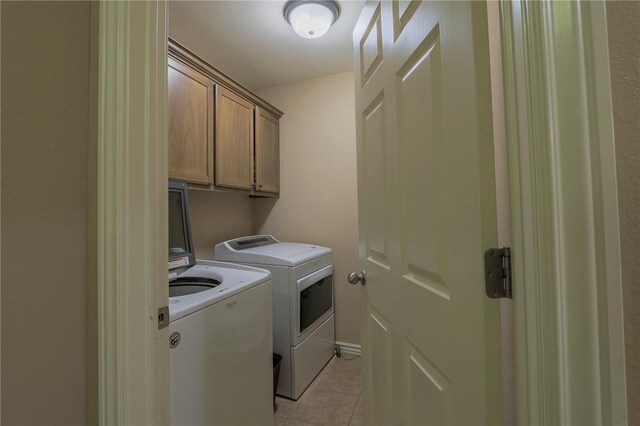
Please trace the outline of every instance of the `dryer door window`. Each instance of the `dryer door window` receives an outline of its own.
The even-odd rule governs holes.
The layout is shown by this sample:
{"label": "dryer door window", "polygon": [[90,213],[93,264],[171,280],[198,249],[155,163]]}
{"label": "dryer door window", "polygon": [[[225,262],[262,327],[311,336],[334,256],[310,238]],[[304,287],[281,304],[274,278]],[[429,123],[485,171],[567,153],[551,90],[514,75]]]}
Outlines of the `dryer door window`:
{"label": "dryer door window", "polygon": [[300,318],[299,329],[301,334],[332,307],[332,282],[331,276],[322,279],[308,287],[300,292]]}
{"label": "dryer door window", "polygon": [[329,265],[298,280],[298,322],[297,326],[298,336],[300,336],[319,319],[325,314],[333,308],[333,267]]}

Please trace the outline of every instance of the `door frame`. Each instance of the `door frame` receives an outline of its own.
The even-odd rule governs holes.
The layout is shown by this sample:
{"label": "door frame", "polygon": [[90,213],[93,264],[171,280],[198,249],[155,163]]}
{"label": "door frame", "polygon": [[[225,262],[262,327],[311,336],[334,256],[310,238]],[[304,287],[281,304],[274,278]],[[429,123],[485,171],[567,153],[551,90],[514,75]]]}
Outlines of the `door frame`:
{"label": "door frame", "polygon": [[[513,254],[516,349],[517,416],[519,424],[569,424],[585,406],[598,423],[626,424],[626,400],[617,194],[605,6],[603,2],[549,3],[502,1],[501,24],[509,165]],[[167,133],[166,127],[167,11],[166,2],[102,2],[96,4],[97,92],[95,174],[96,191],[95,264],[97,280],[98,376],[98,419],[100,424],[168,424],[169,401],[167,329],[157,331],[157,309],[168,302],[168,289],[166,285]],[[560,155],[559,134],[571,130],[553,120],[568,114],[558,87],[546,84],[569,70],[576,78],[575,93],[585,99],[587,108],[578,112],[584,134],[590,142],[583,153],[588,161],[571,161]],[[586,271],[582,260],[567,255],[572,228],[560,219],[572,206],[584,208],[574,219],[588,231],[579,236],[583,253],[595,262]],[[582,343],[575,337],[583,333],[591,337],[589,353],[597,368],[594,380],[578,380],[571,365],[581,361],[570,352]],[[580,48],[577,57],[582,62],[571,63],[572,55],[554,56],[568,39],[553,26],[564,18],[574,24],[569,33]],[[589,282],[592,305],[567,309],[568,298],[579,297],[570,281],[577,276]],[[550,278],[562,286],[561,298],[545,304],[544,282]],[[564,172],[579,172],[581,181],[566,182]],[[596,320],[577,322],[594,311],[598,313]],[[562,271],[553,260],[552,254],[562,255]]]}
{"label": "door frame", "polygon": [[546,2],[505,0],[501,2],[501,25],[510,191],[512,253],[515,307],[517,424],[626,424],[626,399],[619,236],[615,158],[605,2]]}
{"label": "door frame", "polygon": [[95,297],[97,332],[97,422],[102,425],[123,424],[169,424],[169,367],[168,328],[158,331],[158,308],[168,304],[167,270],[167,36],[167,5],[164,1],[122,2],[101,1],[92,5],[92,45],[95,50],[93,64],[95,107],[92,116],[96,139],[91,168],[95,194],[91,194],[94,216],[93,239],[90,243],[90,261],[95,271],[97,290]]}

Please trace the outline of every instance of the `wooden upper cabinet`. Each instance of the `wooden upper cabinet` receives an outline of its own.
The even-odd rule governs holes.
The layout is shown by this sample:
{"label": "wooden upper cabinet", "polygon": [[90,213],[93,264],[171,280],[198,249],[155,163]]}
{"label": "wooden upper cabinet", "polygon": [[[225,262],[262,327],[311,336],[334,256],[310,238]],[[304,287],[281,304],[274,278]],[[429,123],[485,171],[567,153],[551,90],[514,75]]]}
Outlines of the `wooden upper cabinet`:
{"label": "wooden upper cabinet", "polygon": [[253,185],[254,129],[254,105],[245,99],[218,85],[216,89],[215,161],[215,185],[221,187],[244,189],[251,189]]}
{"label": "wooden upper cabinet", "polygon": [[170,57],[168,61],[168,107],[169,177],[187,181],[191,183],[209,185],[213,184],[214,99],[215,83],[204,75]]}
{"label": "wooden upper cabinet", "polygon": [[255,167],[256,191],[262,192],[279,193],[279,123],[278,119],[260,108],[256,108],[255,121]]}
{"label": "wooden upper cabinet", "polygon": [[284,113],[174,40],[169,38],[168,51],[169,55],[168,64],[169,177],[189,182],[191,188],[215,191],[229,191],[264,197],[279,196],[279,120]]}

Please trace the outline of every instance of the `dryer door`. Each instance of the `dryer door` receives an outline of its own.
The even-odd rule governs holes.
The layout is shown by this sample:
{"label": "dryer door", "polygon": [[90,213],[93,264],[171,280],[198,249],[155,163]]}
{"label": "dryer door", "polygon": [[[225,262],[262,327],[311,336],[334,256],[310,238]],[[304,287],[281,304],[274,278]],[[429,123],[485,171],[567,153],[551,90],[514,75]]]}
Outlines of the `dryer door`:
{"label": "dryer door", "polygon": [[333,266],[329,265],[306,276],[301,278],[297,282],[297,297],[296,318],[294,344],[298,344],[316,329],[333,311]]}

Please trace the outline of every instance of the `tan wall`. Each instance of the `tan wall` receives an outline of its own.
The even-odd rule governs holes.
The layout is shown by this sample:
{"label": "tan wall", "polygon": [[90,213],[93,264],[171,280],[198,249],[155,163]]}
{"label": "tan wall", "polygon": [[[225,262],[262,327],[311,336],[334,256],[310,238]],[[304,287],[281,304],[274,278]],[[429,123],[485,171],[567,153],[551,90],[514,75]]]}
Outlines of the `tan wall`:
{"label": "tan wall", "polygon": [[318,244],[334,249],[335,266],[336,339],[342,342],[360,344],[360,286],[350,286],[345,279],[349,272],[358,270],[357,199],[354,78],[352,72],[345,72],[311,80],[260,90],[258,94],[283,110],[285,114],[281,122],[281,197],[277,200],[254,200],[254,231],[273,235],[282,240]]}
{"label": "tan wall", "polygon": [[87,374],[85,344],[87,333],[87,246],[89,111],[90,3],[19,3],[1,2],[1,123],[2,152],[1,163],[1,311],[2,315],[1,386],[1,415],[3,424],[87,424],[85,380]]}
{"label": "tan wall", "polygon": [[196,257],[200,259],[213,259],[215,244],[234,238],[245,236],[253,234],[252,200],[246,195],[227,193],[214,193],[196,190],[189,190],[189,204],[193,237]]}
{"label": "tan wall", "polygon": [[616,148],[622,259],[623,291],[627,376],[629,425],[640,425],[640,2],[622,1],[624,2],[607,2],[608,25]]}

